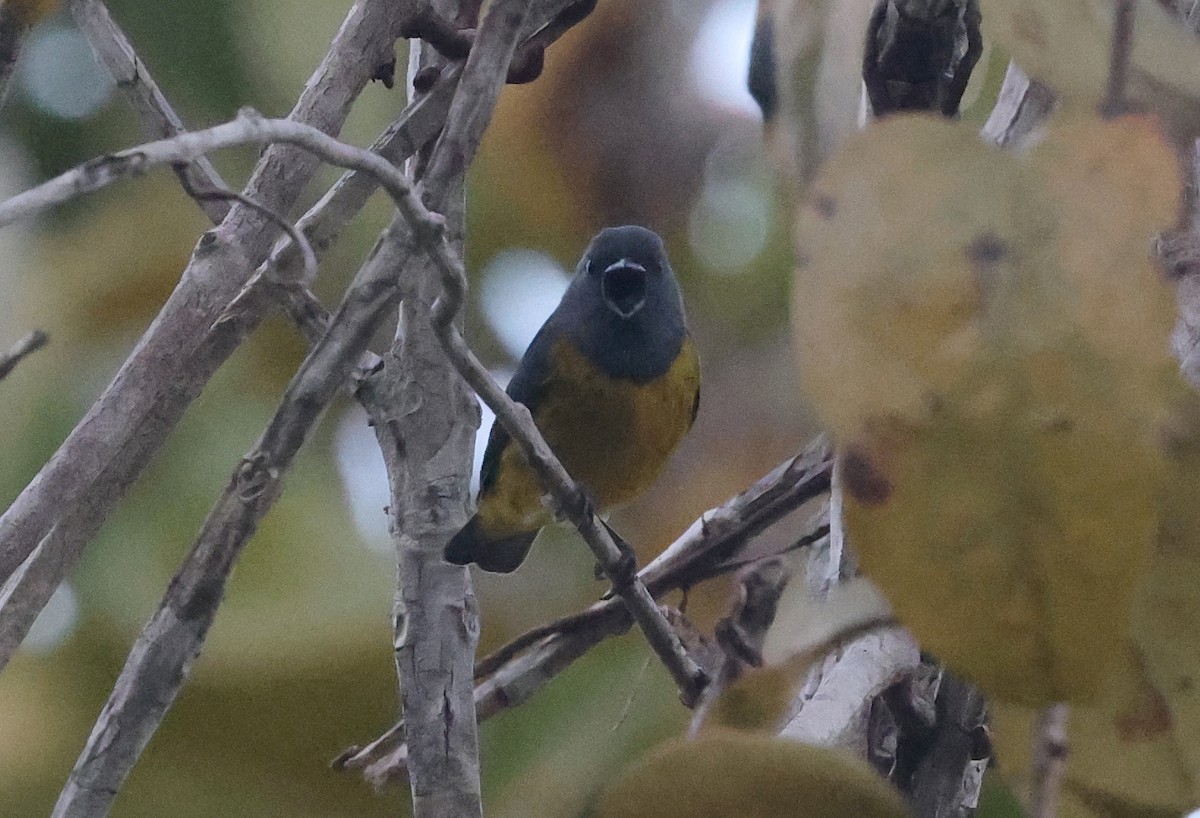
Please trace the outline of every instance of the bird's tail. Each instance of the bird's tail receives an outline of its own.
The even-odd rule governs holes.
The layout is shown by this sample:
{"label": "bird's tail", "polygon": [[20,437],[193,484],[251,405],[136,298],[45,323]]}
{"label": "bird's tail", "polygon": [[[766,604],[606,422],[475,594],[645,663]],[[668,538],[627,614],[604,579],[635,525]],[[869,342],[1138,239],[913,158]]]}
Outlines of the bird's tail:
{"label": "bird's tail", "polygon": [[477,514],[456,534],[452,537],[445,547],[444,556],[447,562],[460,565],[467,565],[473,562],[486,571],[496,573],[509,573],[515,570],[526,558],[538,533],[537,529],[497,539],[488,538],[482,530]]}

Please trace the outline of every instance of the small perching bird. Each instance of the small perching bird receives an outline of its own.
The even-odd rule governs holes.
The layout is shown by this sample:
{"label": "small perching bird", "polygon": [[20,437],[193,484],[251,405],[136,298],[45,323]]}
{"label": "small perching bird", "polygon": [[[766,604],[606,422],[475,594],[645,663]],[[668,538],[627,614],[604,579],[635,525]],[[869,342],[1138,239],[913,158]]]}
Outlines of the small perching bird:
{"label": "small perching bird", "polygon": [[[647,488],[656,478],[694,421],[699,403],[699,360],[687,329],[681,295],[660,236],[642,226],[607,227],[592,239],[562,300],[532,341],[508,386],[508,395],[528,408],[536,425],[571,476],[580,482],[601,512],[622,505]],[[500,423],[492,429],[481,467],[478,511],[446,545],[445,558],[455,564],[475,563],[490,572],[512,572],[524,561],[539,531],[554,520],[542,499],[545,489]]]}

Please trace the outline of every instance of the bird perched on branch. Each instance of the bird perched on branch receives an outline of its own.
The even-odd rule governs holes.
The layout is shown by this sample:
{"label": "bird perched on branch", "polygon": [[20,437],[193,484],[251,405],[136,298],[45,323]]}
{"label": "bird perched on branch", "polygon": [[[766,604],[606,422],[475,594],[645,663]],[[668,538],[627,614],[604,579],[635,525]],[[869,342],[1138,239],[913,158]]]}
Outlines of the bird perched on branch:
{"label": "bird perched on branch", "polygon": [[[554,453],[602,511],[625,503],[652,484],[694,421],[699,403],[699,359],[688,333],[680,292],[659,235],[639,225],[605,228],[591,240],[560,303],[532,341],[507,388],[510,398],[525,405]],[[501,423],[494,424],[483,459],[477,512],[446,546],[446,561],[464,565],[473,562],[489,572],[512,572],[524,561],[538,532],[554,518],[541,499],[546,491]]]}
{"label": "bird perched on branch", "polygon": [[863,65],[863,78],[874,115],[878,117],[897,111],[936,111],[948,117],[955,117],[972,72],[981,55],[983,46],[979,0],[878,0],[867,33]]}

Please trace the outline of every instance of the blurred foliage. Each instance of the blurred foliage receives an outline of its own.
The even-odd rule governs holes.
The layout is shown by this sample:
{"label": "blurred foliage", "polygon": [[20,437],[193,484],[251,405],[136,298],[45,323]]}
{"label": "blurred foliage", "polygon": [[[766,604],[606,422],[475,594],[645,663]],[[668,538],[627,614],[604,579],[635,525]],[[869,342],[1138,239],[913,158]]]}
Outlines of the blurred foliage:
{"label": "blurred foliage", "polygon": [[[1105,0],[981,0],[986,33],[996,39],[1029,74],[1054,88],[1064,106],[1077,111],[1094,110],[1105,94],[1111,54],[1116,3]],[[1181,24],[1170,3],[1134,0],[1136,35],[1132,37],[1130,67],[1130,93],[1137,110],[1148,106],[1159,112],[1175,130],[1195,136],[1200,125],[1200,54],[1192,32]]]}
{"label": "blurred foliage", "polygon": [[[706,7],[613,0],[549,51],[546,76],[529,86],[508,87],[470,178],[468,256],[473,276],[505,248],[531,248],[548,253],[570,270],[591,234],[604,224],[639,220],[665,234],[702,354],[706,385],[698,424],[658,485],[613,520],[646,559],[663,548],[703,510],[738,491],[805,443],[814,426],[798,400],[784,323],[790,266],[788,224],[771,205],[769,175],[755,115],[701,96],[690,81],[693,41]],[[329,772],[326,763],[348,745],[368,741],[392,723],[397,709],[390,630],[393,560],[367,546],[385,536],[383,508],[375,511],[376,530],[359,530],[336,467],[337,425],[354,408],[341,403],[301,456],[281,500],[244,553],[213,632],[187,686],[116,803],[112,816],[393,815],[409,801],[402,788],[378,796],[359,780]],[[22,652],[0,679],[0,817],[47,814],[126,655],[234,466],[266,424],[305,347],[289,324],[275,316],[223,367],[93,544],[71,580],[80,608],[39,624],[50,635]],[[165,171],[75,202],[35,222],[0,231],[0,347],[41,326],[52,342],[0,383],[0,504],[16,496],[108,382],[173,287],[206,220]],[[488,722],[483,731],[485,794],[491,815],[577,815],[605,780],[646,749],[680,730],[686,718],[668,678],[655,663],[641,675],[647,652],[635,634],[598,648],[526,706]],[[338,27],[350,3],[298,3],[279,0],[110,0],[111,10],[189,125],[215,124],[247,104],[271,114],[286,114]],[[112,88],[104,105],[77,119],[61,119],[38,102],[22,64],[0,121],[0,195],[8,195],[102,152],[134,144],[143,137],[139,123]],[[591,579],[592,560],[572,535],[545,536],[520,575],[479,579],[485,652],[526,628],[593,601],[603,588]],[[732,186],[763,198],[766,236],[734,265],[713,261],[695,231],[739,237],[709,194]],[[379,196],[323,262],[316,291],[332,307],[391,212]],[[402,91],[369,85],[342,135],[365,145],[402,109]],[[477,302],[468,314],[469,338],[488,362],[511,365]],[[707,624],[728,604],[720,582],[692,592],[688,614]],[[242,183],[255,153],[248,148],[214,157],[230,185]],[[32,37],[70,28],[70,17],[61,11],[42,20]],[[305,207],[338,175],[326,170],[304,195]],[[710,213],[698,229],[691,215],[703,200]]]}
{"label": "blurred foliage", "polygon": [[845,450],[846,524],[866,573],[878,582],[921,644],[993,695],[1028,703],[1091,699],[1122,647],[1156,523],[1164,465],[1157,432],[1179,378],[1167,341],[1175,315],[1172,297],[1147,250],[1151,239],[1175,220],[1181,188],[1175,154],[1149,119],[1091,119],[1055,124],[1028,157],[1001,152],[981,142],[973,128],[915,115],[876,122],[822,169],[797,223],[799,256],[793,318],[807,392]]}
{"label": "blurred foliage", "polygon": [[979,803],[975,818],[1026,818],[1024,811],[1009,787],[993,772],[985,776],[981,790]]}
{"label": "blurred foliage", "polygon": [[[1069,746],[1059,816],[1069,818],[1177,818],[1197,805],[1196,783],[1182,761],[1169,712],[1161,695],[1147,679],[1144,665],[1133,649],[1127,647],[1117,668],[1105,678],[1106,688],[1096,704],[1072,707],[1067,726]],[[993,711],[993,735],[998,763],[1005,780],[1019,788],[1027,787],[1032,730],[1038,714],[1034,709],[1000,703]]]}
{"label": "blurred foliage", "polygon": [[715,731],[694,740],[671,742],[625,772],[603,795],[594,814],[596,818],[904,818],[911,815],[898,794],[865,763],[837,752],[775,737]]}

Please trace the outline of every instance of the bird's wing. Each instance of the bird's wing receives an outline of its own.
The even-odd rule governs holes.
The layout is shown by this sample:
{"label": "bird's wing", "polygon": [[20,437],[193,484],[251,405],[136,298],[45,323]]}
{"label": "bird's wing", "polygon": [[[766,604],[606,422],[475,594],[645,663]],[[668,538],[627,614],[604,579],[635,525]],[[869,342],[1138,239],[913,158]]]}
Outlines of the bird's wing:
{"label": "bird's wing", "polygon": [[[545,391],[544,387],[551,377],[550,358],[551,348],[561,334],[552,321],[547,321],[535,336],[508,385],[506,392],[513,400],[526,406],[532,415],[536,415],[538,405]],[[493,425],[484,454],[480,474],[480,494],[488,493],[497,480],[502,453],[512,439],[499,421]]]}

